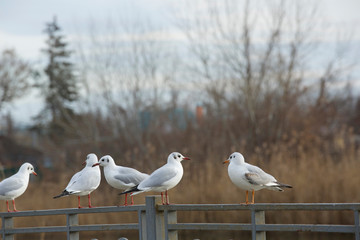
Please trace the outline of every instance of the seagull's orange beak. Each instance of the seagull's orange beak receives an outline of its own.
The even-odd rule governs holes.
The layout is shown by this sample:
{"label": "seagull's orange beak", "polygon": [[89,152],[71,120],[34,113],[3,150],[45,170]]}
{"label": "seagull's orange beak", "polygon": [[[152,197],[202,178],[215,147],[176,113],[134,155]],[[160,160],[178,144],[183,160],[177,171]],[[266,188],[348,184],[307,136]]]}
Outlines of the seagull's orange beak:
{"label": "seagull's orange beak", "polygon": [[223,164],[224,164],[231,162],[229,160],[225,160],[224,162],[223,160]]}
{"label": "seagull's orange beak", "polygon": [[37,173],[33,171],[32,174],[36,176],[37,176]]}
{"label": "seagull's orange beak", "polygon": [[190,158],[186,157],[184,157],[183,160],[192,160]]}
{"label": "seagull's orange beak", "polygon": [[96,163],[91,166],[93,167],[101,165],[99,164],[101,163]]}

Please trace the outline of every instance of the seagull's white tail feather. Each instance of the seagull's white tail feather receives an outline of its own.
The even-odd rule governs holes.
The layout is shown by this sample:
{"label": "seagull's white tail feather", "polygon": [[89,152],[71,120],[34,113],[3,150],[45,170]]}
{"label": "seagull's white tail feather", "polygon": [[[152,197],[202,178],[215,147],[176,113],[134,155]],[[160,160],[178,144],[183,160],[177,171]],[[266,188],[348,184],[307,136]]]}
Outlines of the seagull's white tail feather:
{"label": "seagull's white tail feather", "polygon": [[276,191],[285,191],[281,188],[292,188],[292,186],[290,185],[285,184],[278,182],[272,182],[265,184],[266,187],[271,190]]}
{"label": "seagull's white tail feather", "polygon": [[279,191],[280,192],[285,191],[281,188],[276,186],[271,186],[266,188],[273,191]]}
{"label": "seagull's white tail feather", "polygon": [[139,191],[135,192],[132,192],[131,195],[135,195],[145,192],[143,191]]}

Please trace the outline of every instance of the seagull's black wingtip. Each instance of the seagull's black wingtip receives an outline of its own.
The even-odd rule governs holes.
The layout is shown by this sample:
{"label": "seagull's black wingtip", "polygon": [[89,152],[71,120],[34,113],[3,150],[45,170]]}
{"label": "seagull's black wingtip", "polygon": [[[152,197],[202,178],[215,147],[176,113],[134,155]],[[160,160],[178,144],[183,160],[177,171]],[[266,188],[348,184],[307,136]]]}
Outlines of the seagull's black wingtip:
{"label": "seagull's black wingtip", "polygon": [[70,193],[66,190],[65,190],[60,194],[58,195],[53,197],[53,199],[60,198],[61,197],[70,195]]}
{"label": "seagull's black wingtip", "polygon": [[120,195],[126,194],[130,193],[140,191],[137,187],[139,187],[137,186],[139,185],[135,186],[128,190],[121,193],[118,194]]}

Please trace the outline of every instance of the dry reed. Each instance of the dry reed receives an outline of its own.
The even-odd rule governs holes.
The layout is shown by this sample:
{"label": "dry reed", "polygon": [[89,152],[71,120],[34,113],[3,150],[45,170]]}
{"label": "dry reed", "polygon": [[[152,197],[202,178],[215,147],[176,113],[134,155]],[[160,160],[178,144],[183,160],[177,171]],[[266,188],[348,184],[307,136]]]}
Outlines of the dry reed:
{"label": "dry reed", "polygon": [[[266,190],[256,192],[255,199],[256,203],[287,202],[293,203],[310,202],[357,202],[360,197],[360,193],[357,189],[357,184],[360,180],[358,172],[360,165],[360,152],[352,138],[352,134],[344,130],[320,148],[314,147],[309,147],[314,141],[308,143],[303,135],[293,136],[280,144],[265,145],[255,148],[252,153],[243,152],[247,162],[257,165],[273,175],[281,182],[293,185],[293,188],[280,193]],[[242,203],[245,198],[245,192],[235,187],[231,182],[227,174],[227,166],[221,163],[228,155],[220,155],[214,151],[209,150],[205,155],[201,152],[196,152],[197,148],[182,148],[185,155],[191,156],[192,160],[183,162],[184,170],[183,179],[177,187],[169,191],[171,203],[193,204],[200,203]],[[62,191],[73,173],[81,169],[80,158],[71,170],[62,168],[57,171],[43,170],[41,180],[33,178],[26,193],[17,199],[18,210],[55,209],[77,207],[77,197],[67,197],[55,200],[51,198]],[[308,212],[284,212],[280,214],[271,212],[267,213],[266,222],[271,223],[317,223],[352,224],[353,220],[351,213],[337,212]],[[216,212],[187,212],[179,214],[178,222],[250,222],[250,214],[243,212],[220,213]],[[104,178],[97,190],[92,193],[92,201],[95,206],[106,206],[122,204],[124,199],[118,196],[119,191],[108,186]],[[110,213],[97,215],[84,215],[80,217],[80,224],[115,223],[137,222],[137,216],[129,213],[123,214]],[[44,217],[40,218],[20,218],[15,222],[15,226],[42,226],[61,225],[65,223],[65,217]],[[141,168],[141,162],[136,164],[138,169],[149,173],[156,168],[165,163],[166,154],[163,158],[149,164],[143,164],[148,167]],[[143,204],[146,195],[155,193],[146,193],[135,197],[135,204]],[[234,146],[229,149],[228,154],[235,150],[242,151]],[[82,198],[82,203],[85,207],[87,199]],[[132,159],[124,159],[123,162],[129,163]],[[5,211],[5,203],[0,207]],[[100,236],[108,236],[105,232]],[[154,149],[152,156],[157,153]],[[151,170],[149,166],[154,166]],[[153,147],[150,143],[149,148]]]}

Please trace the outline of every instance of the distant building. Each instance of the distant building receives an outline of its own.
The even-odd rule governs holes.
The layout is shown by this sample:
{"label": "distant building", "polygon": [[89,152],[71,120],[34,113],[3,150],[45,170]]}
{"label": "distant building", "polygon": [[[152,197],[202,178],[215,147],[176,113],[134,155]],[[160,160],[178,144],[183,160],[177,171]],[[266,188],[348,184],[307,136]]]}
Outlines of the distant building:
{"label": "distant building", "polygon": [[149,128],[151,124],[153,124],[157,121],[161,123],[161,127],[164,132],[169,132],[175,129],[184,130],[188,127],[189,123],[197,124],[197,118],[196,120],[197,115],[193,112],[182,108],[175,108],[177,109],[165,110],[158,112],[153,111],[149,110],[142,111],[139,113],[140,119],[140,126],[141,130],[145,131]]}

